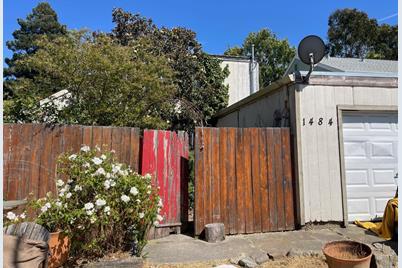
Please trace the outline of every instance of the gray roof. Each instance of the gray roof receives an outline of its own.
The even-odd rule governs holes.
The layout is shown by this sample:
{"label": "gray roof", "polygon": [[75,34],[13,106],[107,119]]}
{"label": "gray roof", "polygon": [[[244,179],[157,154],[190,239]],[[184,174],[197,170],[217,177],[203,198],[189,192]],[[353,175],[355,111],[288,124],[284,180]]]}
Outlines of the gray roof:
{"label": "gray roof", "polygon": [[[341,72],[364,73],[398,73],[398,61],[386,60],[365,59],[353,58],[346,58],[324,57],[321,62],[316,65],[315,69],[320,71]],[[302,71],[306,71],[310,68],[306,64],[302,63],[298,57],[295,57],[291,63],[286,73],[287,74],[293,73],[296,70]]]}

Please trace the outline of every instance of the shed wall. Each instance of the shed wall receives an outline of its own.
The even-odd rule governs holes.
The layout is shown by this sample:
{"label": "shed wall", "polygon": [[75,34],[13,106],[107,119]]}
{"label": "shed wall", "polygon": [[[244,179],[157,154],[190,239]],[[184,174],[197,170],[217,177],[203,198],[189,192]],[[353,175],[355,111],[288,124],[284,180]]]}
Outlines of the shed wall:
{"label": "shed wall", "polygon": [[[300,127],[299,133],[299,155],[301,167],[299,170],[299,175],[302,182],[301,187],[304,218],[304,222],[312,222],[343,221],[343,215],[339,147],[337,111],[337,105],[356,105],[397,106],[397,88],[388,87],[363,87],[319,85],[310,85],[306,86],[298,85],[299,89],[297,93],[300,100],[299,115],[299,121],[297,125]],[[321,117],[323,119],[321,125],[317,124]],[[332,118],[332,125],[328,124]],[[313,123],[309,124],[311,118]]]}
{"label": "shed wall", "polygon": [[[229,98],[228,105],[235,103],[245,98],[250,95],[250,84],[251,80],[250,73],[250,67],[251,61],[242,61],[222,60],[221,67],[224,68],[228,65],[229,72],[229,76],[226,78],[224,83],[229,86]],[[259,86],[258,81],[258,64],[257,64],[255,72],[256,75],[255,78],[257,84],[256,87],[258,91]]]}
{"label": "shed wall", "polygon": [[286,115],[286,104],[285,102],[289,100],[288,92],[292,91],[292,89],[287,90],[288,86],[283,86],[272,93],[268,94],[253,102],[249,103],[230,113],[219,118],[217,122],[217,127],[238,127],[242,128],[247,127],[271,127],[282,126],[284,127],[289,126],[289,122],[286,122],[286,119],[282,119],[279,126],[275,119],[274,113],[282,115]]}

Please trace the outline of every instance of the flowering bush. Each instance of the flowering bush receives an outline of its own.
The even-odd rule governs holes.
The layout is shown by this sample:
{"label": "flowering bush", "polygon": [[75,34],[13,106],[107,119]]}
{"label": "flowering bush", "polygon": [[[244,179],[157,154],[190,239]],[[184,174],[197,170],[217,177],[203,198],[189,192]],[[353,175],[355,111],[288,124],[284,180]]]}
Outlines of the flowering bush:
{"label": "flowering bush", "polygon": [[[158,214],[162,206],[162,202],[157,193],[157,189],[151,183],[151,175],[141,176],[125,165],[115,162],[113,151],[101,153],[99,148],[92,150],[87,146],[83,146],[78,154],[64,154],[59,159],[57,184],[58,196],[54,196],[50,193],[44,198],[32,201],[29,205],[40,212],[35,221],[51,231],[63,230],[71,237],[71,254],[83,256],[100,256],[106,253],[130,247],[134,248],[134,254],[139,255],[146,243],[146,233],[152,224],[157,225],[163,218]],[[9,214],[8,221],[20,221],[23,215],[13,215]]]}

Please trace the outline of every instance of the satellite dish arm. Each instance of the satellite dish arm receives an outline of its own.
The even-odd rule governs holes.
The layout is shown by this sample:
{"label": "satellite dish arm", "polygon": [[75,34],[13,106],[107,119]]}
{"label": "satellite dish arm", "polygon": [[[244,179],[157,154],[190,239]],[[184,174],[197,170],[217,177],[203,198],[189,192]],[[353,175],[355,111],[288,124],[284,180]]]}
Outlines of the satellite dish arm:
{"label": "satellite dish arm", "polygon": [[308,82],[311,74],[314,68],[314,54],[312,53],[309,54],[310,62],[310,67],[309,71],[305,77],[303,79],[303,83],[304,83]]}

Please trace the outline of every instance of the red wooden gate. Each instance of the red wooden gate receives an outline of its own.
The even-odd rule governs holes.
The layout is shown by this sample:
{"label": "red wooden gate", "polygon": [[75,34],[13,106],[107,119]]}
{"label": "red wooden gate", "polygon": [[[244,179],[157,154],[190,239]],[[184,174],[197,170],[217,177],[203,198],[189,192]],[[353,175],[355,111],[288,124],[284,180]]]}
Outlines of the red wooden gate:
{"label": "red wooden gate", "polygon": [[179,232],[182,222],[187,222],[188,218],[188,159],[189,155],[188,134],[182,131],[176,132],[157,130],[144,130],[143,138],[142,159],[142,167],[141,171],[143,175],[149,173],[156,179],[156,183],[160,187],[159,192],[163,202],[163,208],[160,213],[164,219],[158,227],[150,231],[149,238],[156,238],[166,236],[172,231]]}

